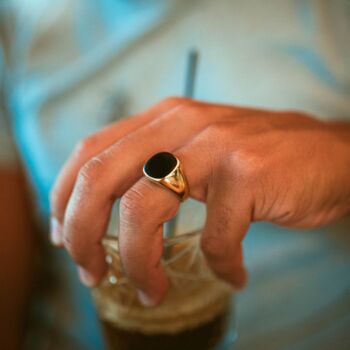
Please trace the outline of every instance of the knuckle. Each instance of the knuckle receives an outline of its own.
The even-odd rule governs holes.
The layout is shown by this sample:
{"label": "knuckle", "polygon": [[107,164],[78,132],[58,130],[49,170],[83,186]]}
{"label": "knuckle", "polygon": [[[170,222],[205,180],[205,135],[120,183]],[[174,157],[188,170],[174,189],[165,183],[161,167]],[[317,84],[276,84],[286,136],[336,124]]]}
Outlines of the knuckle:
{"label": "knuckle", "polygon": [[162,100],[160,103],[166,106],[174,106],[182,104],[186,101],[186,99],[182,97],[176,96],[169,96]]}
{"label": "knuckle", "polygon": [[120,211],[122,220],[137,222],[142,219],[148,207],[145,204],[145,196],[142,191],[135,186],[132,186],[122,197],[120,203]]}
{"label": "knuckle", "polygon": [[184,123],[189,126],[191,123],[196,124],[203,119],[203,115],[200,113],[198,113],[198,108],[195,103],[189,103],[186,101],[176,104],[178,105],[172,105],[170,109],[164,114],[159,117],[158,121],[172,120],[176,120],[180,124]]}
{"label": "knuckle", "polygon": [[201,109],[200,105],[194,102],[191,103],[183,104],[182,103],[181,108],[182,106],[180,116],[183,116],[184,120],[184,121],[188,121],[190,118],[190,120],[199,121],[203,119],[203,114],[201,113]]}
{"label": "knuckle", "polygon": [[197,102],[187,98],[181,97],[167,97],[157,105],[164,110],[162,114],[157,116],[157,122],[167,120],[171,120],[176,119],[180,123],[185,122],[186,124],[191,123],[196,124],[203,120],[203,114],[199,113],[201,109],[201,104]]}
{"label": "knuckle", "polygon": [[231,124],[226,122],[215,122],[217,123],[213,123],[206,127],[205,131],[204,129],[205,136],[209,138],[210,139],[219,140],[226,136],[229,132],[229,127],[230,129]]}
{"label": "knuckle", "polygon": [[73,154],[76,157],[83,157],[89,154],[96,146],[97,140],[96,136],[89,136],[84,139],[80,140],[77,144],[74,149]]}
{"label": "knuckle", "polygon": [[170,200],[164,203],[164,197],[160,198],[157,194],[155,186],[146,179],[142,179],[128,190],[122,197],[120,203],[120,216],[121,222],[128,225],[133,224],[137,226],[152,224],[158,224],[169,220],[175,216],[179,207],[178,200],[175,196]]}
{"label": "knuckle", "polygon": [[103,177],[104,169],[104,164],[100,158],[96,156],[95,156],[83,165],[78,174],[77,181],[77,186],[81,188],[81,187],[88,188],[95,188],[100,182],[99,180]]}
{"label": "knuckle", "polygon": [[214,235],[204,235],[201,237],[201,241],[200,243],[202,251],[204,252],[209,259],[214,259],[216,260],[223,257],[225,254],[225,245],[222,239]]}
{"label": "knuckle", "polygon": [[197,115],[199,114],[195,112],[195,108],[196,107],[188,105],[180,104],[176,106],[174,106],[167,112],[159,117],[159,122],[171,121],[175,121],[180,124],[180,125],[184,123],[189,127],[190,127],[191,123],[197,124],[196,114]]}
{"label": "knuckle", "polygon": [[[211,173],[214,174],[214,168],[219,167],[221,162],[220,160],[225,158],[228,151],[227,146],[228,142],[225,141],[228,131],[228,126],[224,123],[212,123],[203,130],[196,138],[196,140],[203,150],[204,153],[208,154],[210,160],[209,164],[212,164],[213,166]],[[230,137],[228,140],[232,139]]]}
{"label": "knuckle", "polygon": [[255,182],[259,179],[263,169],[264,159],[258,152],[241,148],[239,148],[231,154],[227,163],[230,170],[234,172],[242,180],[246,182]]}
{"label": "knuckle", "polygon": [[163,116],[173,117],[174,116],[178,116],[181,114],[178,112],[185,112],[190,106],[195,105],[195,102],[189,99],[181,97],[167,97],[158,104],[159,107],[164,110],[164,111],[160,117]]}

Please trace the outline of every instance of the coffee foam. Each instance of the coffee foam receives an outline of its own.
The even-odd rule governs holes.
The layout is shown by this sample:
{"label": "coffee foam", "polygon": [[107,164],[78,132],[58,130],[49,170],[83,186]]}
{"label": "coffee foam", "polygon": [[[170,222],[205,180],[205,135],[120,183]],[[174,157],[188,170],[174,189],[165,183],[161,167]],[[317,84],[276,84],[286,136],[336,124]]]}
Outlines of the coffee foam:
{"label": "coffee foam", "polygon": [[[170,281],[170,288],[164,302],[159,306],[148,308],[141,305],[138,300],[135,288],[123,277],[116,243],[114,241],[114,249],[107,245],[106,249],[108,254],[113,254],[113,263],[108,274],[99,287],[93,289],[93,294],[100,318],[118,328],[129,331],[135,331],[146,334],[174,334],[195,328],[209,322],[226,311],[230,306],[232,288],[214,276],[209,269],[198,247],[198,235],[191,238],[172,246],[167,253],[167,257],[163,261],[164,268]],[[115,285],[110,284],[111,278],[119,278],[119,282]]]}

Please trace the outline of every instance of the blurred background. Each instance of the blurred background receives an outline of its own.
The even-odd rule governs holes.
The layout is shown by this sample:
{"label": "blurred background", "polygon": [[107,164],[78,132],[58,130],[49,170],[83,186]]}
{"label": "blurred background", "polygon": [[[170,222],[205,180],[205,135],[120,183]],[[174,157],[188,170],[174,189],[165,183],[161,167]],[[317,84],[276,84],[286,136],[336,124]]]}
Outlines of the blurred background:
{"label": "blurred background", "polygon": [[[283,1],[201,0],[64,0],[57,2],[45,0],[0,0],[0,276],[0,347],[7,349],[104,349],[103,341],[89,293],[78,281],[74,265],[63,251],[51,248],[48,240],[49,191],[61,167],[79,140],[109,123],[142,110],[168,96],[182,94],[187,53],[195,46],[200,56],[196,82],[195,97],[202,100],[272,109],[295,109],[310,113],[324,120],[350,117],[350,2],[346,0],[289,0]],[[249,286],[237,298],[238,341],[236,349],[350,349],[350,307],[350,221],[346,218],[331,226],[308,233],[293,232],[264,223],[253,224],[245,243],[246,260],[250,275]]]}

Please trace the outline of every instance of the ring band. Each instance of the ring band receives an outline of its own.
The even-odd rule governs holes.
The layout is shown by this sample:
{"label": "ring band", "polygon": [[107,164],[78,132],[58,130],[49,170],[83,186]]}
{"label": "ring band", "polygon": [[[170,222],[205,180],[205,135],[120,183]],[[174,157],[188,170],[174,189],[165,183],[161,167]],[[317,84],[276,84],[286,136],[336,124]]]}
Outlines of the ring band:
{"label": "ring band", "polygon": [[161,152],[154,155],[150,158],[147,161],[144,165],[143,170],[144,175],[150,180],[170,190],[174,193],[183,201],[188,197],[189,193],[189,188],[188,183],[182,169],[180,160],[176,156],[171,153],[167,152]]}

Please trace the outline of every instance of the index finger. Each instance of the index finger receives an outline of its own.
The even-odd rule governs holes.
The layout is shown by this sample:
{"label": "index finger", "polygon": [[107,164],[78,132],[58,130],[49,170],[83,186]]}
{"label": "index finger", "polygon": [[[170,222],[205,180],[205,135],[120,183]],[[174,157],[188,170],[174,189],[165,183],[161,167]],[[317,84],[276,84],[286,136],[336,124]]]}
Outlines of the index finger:
{"label": "index finger", "polygon": [[79,143],[60,172],[52,189],[50,196],[52,221],[51,234],[51,238],[54,244],[58,245],[62,245],[61,229],[67,205],[75,184],[78,173],[82,166],[91,158],[110,146],[129,133],[145,125],[164,113],[187,101],[185,98],[170,97],[155,105],[142,113],[117,122],[104,128],[98,132],[87,138]]}

